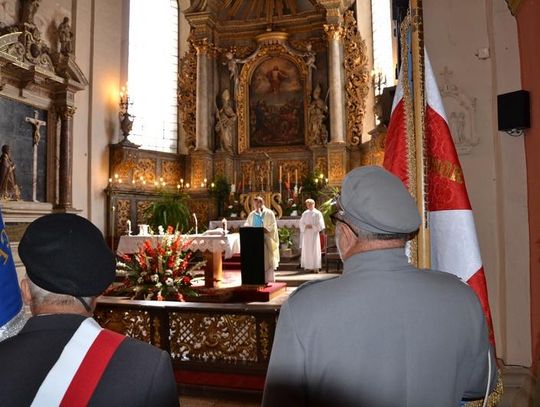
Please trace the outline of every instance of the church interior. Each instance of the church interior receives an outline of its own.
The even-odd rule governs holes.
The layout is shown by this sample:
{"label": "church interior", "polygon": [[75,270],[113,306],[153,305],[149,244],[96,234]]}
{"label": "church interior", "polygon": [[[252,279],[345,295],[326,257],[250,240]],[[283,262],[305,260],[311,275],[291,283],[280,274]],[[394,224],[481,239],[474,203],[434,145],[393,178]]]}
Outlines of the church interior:
{"label": "church interior", "polygon": [[[253,198],[260,195],[277,216],[282,248],[276,288],[264,298],[240,292],[235,303],[190,301],[163,306],[157,301],[127,301],[111,297],[101,299],[95,315],[99,323],[167,350],[171,354],[182,405],[259,405],[281,301],[296,283],[339,274],[339,261],[327,253],[326,273],[298,273],[298,222],[306,198],[316,198],[318,208],[337,189],[350,169],[366,165],[381,165],[403,49],[401,30],[409,8],[409,0],[7,0],[0,2],[0,139],[3,165],[13,165],[15,176],[0,175],[1,208],[20,279],[25,270],[16,253],[18,242],[30,222],[52,212],[75,213],[90,220],[101,230],[112,250],[126,251],[130,234],[147,236],[149,224],[156,236],[174,222],[196,233],[219,228],[238,230],[251,210]],[[538,101],[540,61],[536,40],[540,35],[540,4],[533,0],[487,0],[480,2],[433,0],[422,2],[424,42],[438,85],[473,210],[488,291],[498,360],[504,389],[498,406],[531,406],[540,399],[536,384],[540,357],[540,169],[540,105]],[[204,274],[209,297],[217,295],[208,279],[233,279],[237,256],[211,250],[219,242],[209,237],[193,243],[206,262]],[[174,221],[158,218],[158,206],[175,206],[180,199],[180,212]],[[520,122],[525,109],[531,120],[518,131],[502,130],[501,119]],[[522,96],[502,109],[501,96],[517,91]]]}

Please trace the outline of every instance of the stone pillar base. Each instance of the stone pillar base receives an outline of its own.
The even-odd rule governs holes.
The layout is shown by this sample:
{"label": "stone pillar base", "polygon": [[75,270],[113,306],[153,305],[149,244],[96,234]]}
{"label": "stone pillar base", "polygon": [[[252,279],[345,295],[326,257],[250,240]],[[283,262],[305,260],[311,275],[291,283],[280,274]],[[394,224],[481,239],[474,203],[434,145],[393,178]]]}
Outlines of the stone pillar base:
{"label": "stone pillar base", "polygon": [[346,174],[349,170],[349,157],[350,153],[349,149],[345,143],[329,143],[327,146],[328,160],[327,158],[328,166],[328,185],[332,187],[337,187],[341,186],[341,183]]}

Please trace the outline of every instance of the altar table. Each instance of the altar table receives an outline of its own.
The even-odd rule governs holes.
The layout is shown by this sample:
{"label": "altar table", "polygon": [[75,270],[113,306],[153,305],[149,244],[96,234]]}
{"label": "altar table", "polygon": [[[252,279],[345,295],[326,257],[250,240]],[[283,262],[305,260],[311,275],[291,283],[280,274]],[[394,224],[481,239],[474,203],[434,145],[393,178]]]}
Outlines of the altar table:
{"label": "altar table", "polygon": [[[277,224],[278,228],[288,227],[289,228],[294,228],[299,229],[300,227],[299,225],[300,217],[293,218],[283,218],[277,219]],[[241,227],[246,223],[246,219],[242,219],[229,218],[227,221],[227,228],[231,230],[237,230]],[[214,220],[209,222],[209,229],[214,229],[222,226],[222,220]]]}
{"label": "altar table", "polygon": [[[214,287],[216,282],[222,281],[222,252],[225,258],[230,258],[234,254],[240,253],[240,238],[238,233],[230,233],[225,235],[221,234],[212,234],[182,235],[188,243],[185,250],[198,251],[202,251],[206,261],[205,278],[205,287]],[[151,236],[129,236],[125,235],[120,237],[117,252],[119,254],[127,254],[136,253],[141,245],[147,240],[151,241],[155,246],[164,236],[149,235]]]}

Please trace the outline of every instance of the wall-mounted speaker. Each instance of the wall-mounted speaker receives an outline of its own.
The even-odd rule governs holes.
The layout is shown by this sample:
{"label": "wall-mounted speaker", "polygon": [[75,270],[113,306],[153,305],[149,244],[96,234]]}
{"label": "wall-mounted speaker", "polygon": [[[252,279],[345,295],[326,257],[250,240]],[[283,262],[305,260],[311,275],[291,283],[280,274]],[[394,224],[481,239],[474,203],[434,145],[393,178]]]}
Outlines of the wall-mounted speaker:
{"label": "wall-mounted speaker", "polygon": [[497,99],[498,105],[498,130],[507,132],[526,129],[530,127],[530,101],[529,92],[524,90],[520,90],[514,92],[498,95]]}

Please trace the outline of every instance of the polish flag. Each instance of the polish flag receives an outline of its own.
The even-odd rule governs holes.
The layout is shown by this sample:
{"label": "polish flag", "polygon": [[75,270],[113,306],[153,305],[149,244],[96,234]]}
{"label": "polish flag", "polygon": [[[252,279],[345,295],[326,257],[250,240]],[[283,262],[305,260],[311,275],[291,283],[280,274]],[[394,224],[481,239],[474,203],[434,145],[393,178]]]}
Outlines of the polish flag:
{"label": "polish flag", "polygon": [[[485,316],[489,331],[490,342],[494,345],[493,326],[489,304],[487,288],[473,216],[460,163],[451,135],[443,105],[429,59],[425,54],[425,86],[426,102],[425,125],[425,139],[427,162],[427,208],[429,212],[429,223],[431,242],[431,268],[454,274],[470,285],[479,297]],[[408,185],[408,179],[406,111],[403,95],[403,79],[401,74],[395,94],[385,147],[384,167],[402,179],[404,184]]]}

